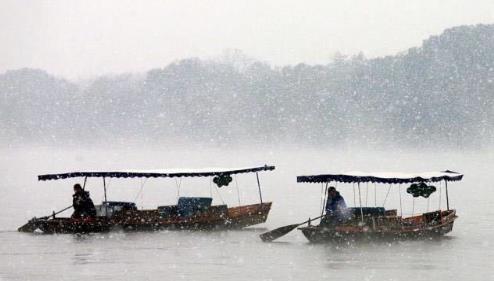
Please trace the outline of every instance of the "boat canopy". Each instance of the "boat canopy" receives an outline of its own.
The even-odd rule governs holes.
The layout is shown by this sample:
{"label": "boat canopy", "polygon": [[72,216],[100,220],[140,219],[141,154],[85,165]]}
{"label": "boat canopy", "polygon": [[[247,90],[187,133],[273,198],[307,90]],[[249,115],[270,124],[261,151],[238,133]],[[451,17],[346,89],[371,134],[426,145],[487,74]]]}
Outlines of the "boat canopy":
{"label": "boat canopy", "polygon": [[135,170],[113,171],[90,171],[74,172],[55,174],[47,174],[38,176],[39,181],[64,179],[68,178],[83,177],[119,178],[148,178],[171,177],[207,177],[245,173],[264,171],[270,171],[275,169],[275,166],[271,166],[265,165],[266,166],[241,168],[215,168],[193,169],[177,169],[155,170]]}
{"label": "boat canopy", "polygon": [[358,171],[339,174],[327,174],[303,176],[297,176],[297,182],[316,183],[332,182],[355,183],[363,183],[367,182],[378,183],[383,183],[398,184],[403,183],[426,182],[453,181],[457,181],[462,180],[463,174],[447,170],[440,172],[428,172],[412,174],[402,173],[374,173],[358,172]]}

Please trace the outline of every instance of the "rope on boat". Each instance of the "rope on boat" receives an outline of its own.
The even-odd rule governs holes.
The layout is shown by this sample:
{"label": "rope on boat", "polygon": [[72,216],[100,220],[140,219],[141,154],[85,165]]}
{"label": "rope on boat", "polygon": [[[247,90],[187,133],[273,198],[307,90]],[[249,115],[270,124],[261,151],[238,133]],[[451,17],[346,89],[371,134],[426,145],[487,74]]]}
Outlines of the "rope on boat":
{"label": "rope on boat", "polygon": [[362,207],[361,194],[360,182],[358,182],[358,188],[359,196],[359,200],[360,210],[362,223],[364,222],[363,211]]}
{"label": "rope on boat", "polygon": [[137,200],[141,194],[143,190],[145,184],[147,180],[147,178],[143,178],[142,180],[141,178],[141,184],[140,189],[136,195],[135,200],[134,198],[134,202],[137,202]]}
{"label": "rope on boat", "polygon": [[182,180],[180,177],[179,179],[175,179],[176,184],[177,188],[177,200],[179,199],[180,195],[180,191]]}
{"label": "rope on boat", "polygon": [[240,193],[238,184],[237,180],[237,177],[238,176],[234,175],[235,183],[237,191],[238,203],[239,206],[241,206]]}
{"label": "rope on boat", "polygon": [[[222,202],[223,206],[225,204],[220,192],[219,193],[219,189],[217,186],[215,189],[219,197]],[[210,181],[210,190],[212,187],[212,178]],[[211,198],[212,196],[212,191],[211,193]]]}
{"label": "rope on boat", "polygon": [[388,188],[388,190],[386,194],[385,198],[383,202],[383,206],[384,208],[387,199],[390,192],[391,187],[391,183]]}

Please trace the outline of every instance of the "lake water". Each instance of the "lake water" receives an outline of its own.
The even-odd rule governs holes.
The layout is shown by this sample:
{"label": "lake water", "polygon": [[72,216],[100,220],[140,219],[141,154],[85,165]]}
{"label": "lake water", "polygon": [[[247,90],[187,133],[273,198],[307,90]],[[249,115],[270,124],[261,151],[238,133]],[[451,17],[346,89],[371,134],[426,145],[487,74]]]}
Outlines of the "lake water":
{"label": "lake water", "polygon": [[[176,148],[135,146],[123,147],[101,147],[92,149],[36,147],[0,148],[0,204],[3,214],[0,218],[0,280],[292,280],[494,280],[494,227],[492,202],[494,198],[494,187],[490,177],[494,170],[494,154],[488,151],[425,151],[417,152],[394,149],[387,151],[286,147],[247,149]],[[40,174],[78,170],[175,168],[188,167],[239,167],[266,164],[276,165],[276,171],[260,173],[264,201],[274,201],[267,223],[242,230],[207,232],[115,232],[85,235],[48,235],[19,233],[15,230],[33,216],[44,216],[71,204],[72,185],[81,179],[71,179],[60,181],[38,182],[36,176]],[[457,210],[459,216],[452,233],[439,240],[360,243],[346,245],[310,244],[297,229],[273,243],[262,243],[257,236],[266,230],[316,217],[321,211],[321,184],[296,184],[296,175],[357,170],[368,171],[400,171],[404,172],[437,171],[446,169],[465,173],[464,181],[449,184],[450,205]],[[141,209],[176,203],[178,195],[213,196],[215,204],[224,201],[230,205],[258,202],[257,186],[254,174],[238,175],[229,187],[216,190],[206,178],[182,179],[110,180],[108,191],[109,200],[135,201]],[[438,191],[428,199],[413,199],[405,193],[406,186],[394,186],[390,190],[385,207],[401,210],[404,215],[446,207],[443,188],[440,203]],[[370,206],[382,206],[388,187],[384,185],[362,185],[362,200]],[[88,188],[94,201],[99,203],[103,197],[101,180],[89,179]],[[353,205],[353,185],[338,184],[338,188],[349,205]],[[403,201],[401,209],[399,203],[400,189]]]}

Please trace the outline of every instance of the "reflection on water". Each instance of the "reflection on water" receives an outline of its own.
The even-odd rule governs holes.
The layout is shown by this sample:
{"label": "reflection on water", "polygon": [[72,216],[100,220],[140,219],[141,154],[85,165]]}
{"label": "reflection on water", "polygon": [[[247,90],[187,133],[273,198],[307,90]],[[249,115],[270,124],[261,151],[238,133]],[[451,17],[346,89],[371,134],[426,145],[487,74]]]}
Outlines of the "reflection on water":
{"label": "reflection on water", "polygon": [[[392,153],[363,153],[326,151],[276,150],[268,152],[237,151],[235,160],[214,151],[198,151],[199,158],[184,159],[179,151],[168,152],[119,150],[108,153],[97,151],[35,149],[29,150],[3,151],[4,158],[0,160],[0,193],[0,203],[4,211],[0,225],[0,280],[210,280],[214,279],[259,280],[494,280],[494,271],[491,264],[494,257],[494,245],[491,241],[494,225],[491,218],[494,214],[490,206],[494,193],[489,180],[494,161],[490,153],[444,153],[440,154]],[[46,214],[70,204],[72,180],[37,183],[35,176],[39,173],[81,169],[162,168],[166,158],[167,167],[242,166],[262,163],[277,164],[277,171],[261,174],[265,200],[275,201],[267,223],[241,231],[201,232],[197,231],[115,232],[84,235],[51,235],[18,233],[14,230],[29,218]],[[262,243],[257,235],[269,229],[305,220],[320,212],[320,186],[295,183],[295,175],[312,172],[356,170],[422,171],[452,169],[466,173],[464,181],[450,186],[450,203],[457,209],[459,217],[451,234],[440,239],[366,242],[333,244],[309,244],[297,229],[273,243]],[[149,179],[144,189],[140,207],[154,207],[159,204],[173,203],[176,198],[174,183]],[[117,200],[133,200],[140,189],[140,181],[113,180],[109,189],[109,195]],[[257,202],[257,185],[254,178],[238,177],[242,202]],[[182,193],[200,195],[210,195],[209,182],[198,179],[183,182]],[[102,199],[99,181],[88,181],[89,189],[96,203]],[[237,204],[236,192],[222,191],[223,199],[232,205]],[[351,206],[352,199],[351,187],[340,185],[339,188]],[[399,208],[396,204],[397,193],[388,198],[387,208]],[[378,188],[377,201],[382,202],[388,187]],[[426,208],[426,201],[417,201],[414,209]],[[411,204],[403,207],[411,210]]]}
{"label": "reflection on water", "polygon": [[95,260],[95,256],[91,253],[81,252],[83,253],[76,252],[72,258],[73,265],[74,263],[75,265],[82,264],[87,264],[93,262],[99,262]]}

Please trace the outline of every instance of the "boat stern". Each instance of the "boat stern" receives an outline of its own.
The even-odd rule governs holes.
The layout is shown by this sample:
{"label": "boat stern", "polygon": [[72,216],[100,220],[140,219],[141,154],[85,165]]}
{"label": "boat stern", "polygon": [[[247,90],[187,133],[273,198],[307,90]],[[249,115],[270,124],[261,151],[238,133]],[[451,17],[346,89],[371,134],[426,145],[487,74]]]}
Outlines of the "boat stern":
{"label": "boat stern", "polygon": [[262,203],[242,206],[229,208],[228,211],[228,217],[229,227],[236,228],[241,228],[262,223],[266,222],[268,216],[271,208],[272,202],[265,202],[267,203]]}

